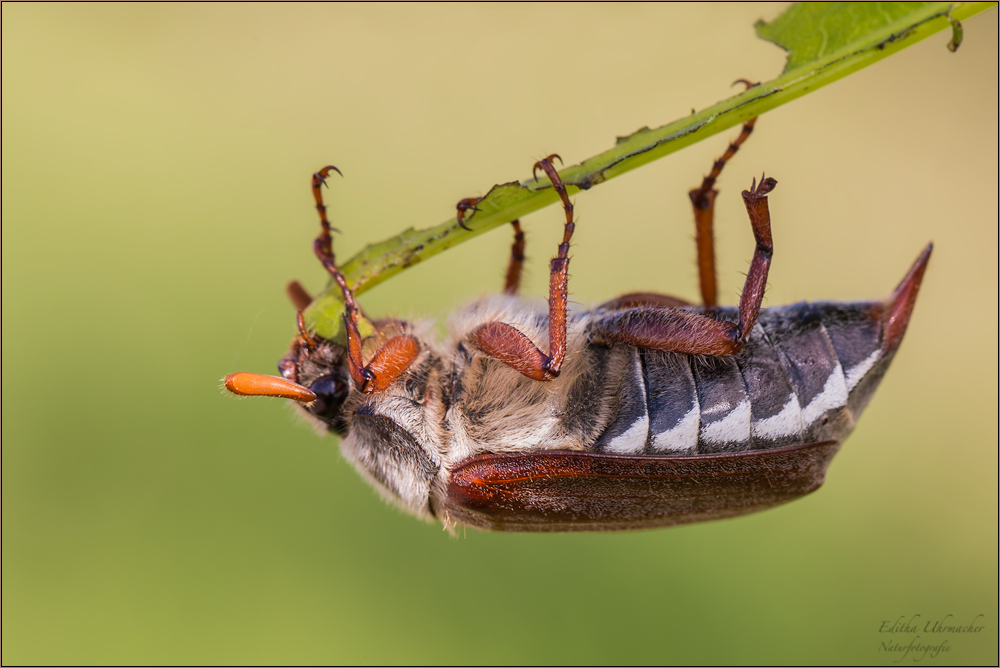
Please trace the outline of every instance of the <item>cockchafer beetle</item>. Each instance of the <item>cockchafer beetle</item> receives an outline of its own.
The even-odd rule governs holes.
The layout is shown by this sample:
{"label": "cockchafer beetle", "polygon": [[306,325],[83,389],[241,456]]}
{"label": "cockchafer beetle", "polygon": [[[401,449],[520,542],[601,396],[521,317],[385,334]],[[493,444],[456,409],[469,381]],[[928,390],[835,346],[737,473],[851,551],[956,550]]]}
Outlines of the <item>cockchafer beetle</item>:
{"label": "cockchafer beetle", "polygon": [[[550,156],[534,165],[548,176],[566,211],[563,239],[551,263],[548,310],[517,297],[525,240],[517,219],[503,294],[474,302],[451,319],[449,343],[438,346],[427,327],[390,318],[373,322],[375,335],[361,339],[358,306],[333,254],[331,231],[320,191],[333,166],[315,173],[311,183],[322,228],[313,249],[343,294],[346,346],[307,332],[301,315],[311,298],[297,282],[289,284],[289,295],[298,309],[299,333],[278,366],[281,377],[234,372],[224,382],[233,394],[293,398],[319,426],[340,436],[343,455],[387,498],[420,517],[500,531],[596,531],[650,528],[736,516],[772,507],[814,491],[822,484],[828,464],[866,406],[901,343],[933,247],[928,245],[893,293],[886,300],[855,303],[805,303],[760,309],[773,250],[767,197],[778,182],[764,176],[742,195],[757,243],[738,308],[717,306],[713,232],[715,179],[753,130],[753,118],[690,196],[695,216],[702,305],[655,293],[626,294],[584,313],[567,312],[567,278],[574,209]],[[458,224],[478,200],[472,198],[458,202]]]}

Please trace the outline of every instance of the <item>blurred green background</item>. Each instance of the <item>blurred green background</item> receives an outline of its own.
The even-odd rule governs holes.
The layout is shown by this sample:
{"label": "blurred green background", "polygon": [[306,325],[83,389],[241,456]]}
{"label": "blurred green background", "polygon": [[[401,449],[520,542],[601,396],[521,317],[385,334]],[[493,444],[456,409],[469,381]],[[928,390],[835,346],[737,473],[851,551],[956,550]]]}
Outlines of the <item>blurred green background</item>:
{"label": "blurred green background", "polygon": [[[754,37],[753,20],[776,17],[782,5],[640,6],[3,5],[2,335],[3,663],[891,663],[900,657],[880,650],[882,622],[904,616],[966,623],[981,614],[985,632],[947,637],[950,649],[923,664],[997,662],[997,443],[998,435],[997,10],[967,20],[963,47],[951,55],[946,32],[767,115],[721,178],[717,225],[721,296],[735,304],[754,245],[738,193],[764,169],[781,183],[771,199],[776,252],[766,303],[879,297],[889,293],[928,239],[937,246],[906,341],[881,388],[817,494],[747,518],[657,531],[603,535],[493,535],[471,530],[454,536],[388,508],[340,457],[335,439],[318,437],[280,400],[238,400],[220,393],[218,379],[235,369],[272,373],[295,329],[282,286],[292,277],[318,292],[326,280],[310,249],[317,227],[308,187],[310,172],[332,161],[347,177],[332,181],[331,208],[341,258],[405,228],[445,221],[458,198],[485,193],[494,182],[527,178],[533,161],[558,150],[570,165],[611,146],[616,135],[662,124],[727,97],[734,78],[771,79],[784,65],[783,51]],[[697,184],[735,129],[575,197],[579,222],[574,251],[571,296],[584,305],[640,289],[698,295],[687,189]],[[442,317],[465,300],[500,287],[510,236],[504,227],[427,262],[363,295],[369,313]],[[544,295],[548,260],[561,233],[561,211],[553,207],[528,217],[527,294]]]}

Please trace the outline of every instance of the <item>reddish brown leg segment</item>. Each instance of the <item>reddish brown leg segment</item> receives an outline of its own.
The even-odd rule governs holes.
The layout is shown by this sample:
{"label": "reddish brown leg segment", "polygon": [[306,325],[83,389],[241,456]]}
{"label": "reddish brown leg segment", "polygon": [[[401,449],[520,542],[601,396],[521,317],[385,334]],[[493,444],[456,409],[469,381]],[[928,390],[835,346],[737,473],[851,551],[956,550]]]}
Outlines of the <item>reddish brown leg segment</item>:
{"label": "reddish brown leg segment", "polygon": [[543,354],[530,339],[515,328],[505,323],[493,322],[480,325],[470,335],[471,340],[483,351],[501,360],[524,375],[537,380],[551,380],[559,375],[566,350],[566,323],[568,292],[567,288],[569,259],[568,254],[570,243],[575,227],[573,220],[573,206],[568,197],[565,187],[550,160],[560,157],[554,154],[534,165],[533,174],[540,168],[548,175],[563,204],[565,215],[564,235],[556,256],[550,262],[549,319],[549,355]]}
{"label": "reddish brown leg segment", "polygon": [[511,247],[511,253],[505,278],[504,293],[510,295],[516,295],[518,292],[524,259],[525,237],[520,225],[519,219],[510,222],[514,229],[514,241]]}
{"label": "reddish brown leg segment", "polygon": [[384,390],[415,360],[419,352],[419,344],[411,337],[403,335],[390,339],[377,350],[367,366],[363,362],[361,337],[358,328],[359,309],[353,293],[336,263],[332,248],[332,228],[328,221],[320,187],[326,185],[326,177],[333,171],[340,173],[336,167],[327,166],[312,176],[312,189],[321,224],[321,233],[314,242],[314,252],[340,288],[345,304],[344,322],[347,341],[348,367],[355,386],[361,392],[370,393]]}
{"label": "reddish brown leg segment", "polygon": [[777,184],[776,180],[762,176],[761,184],[754,182],[750,190],[742,193],[756,241],[756,247],[740,302],[738,324],[714,319],[700,314],[678,309],[643,306],[613,313],[594,325],[594,332],[597,339],[680,353],[719,356],[732,355],[742,347],[756,323],[762,301],[773,249],[767,200],[767,195]]}
{"label": "reddish brown leg segment", "polygon": [[738,337],[741,344],[745,342],[754,326],[761,306],[767,280],[773,249],[767,194],[778,184],[774,178],[766,178],[762,173],[762,179],[759,185],[754,181],[750,190],[741,192],[745,206],[750,218],[756,244],[755,250],[740,299],[739,312],[739,328]]}
{"label": "reddish brown leg segment", "polygon": [[315,347],[316,343],[309,332],[307,331],[302,310],[298,310],[296,314],[296,323],[300,338],[303,344],[309,349]]}
{"label": "reddish brown leg segment", "polygon": [[312,298],[302,285],[297,280],[291,280],[286,286],[286,293],[297,310],[304,310],[310,305]]}
{"label": "reddish brown leg segment", "polygon": [[483,199],[476,197],[462,199],[456,204],[457,216],[457,221],[460,227],[468,231],[473,231],[465,225],[466,213],[470,211],[475,212],[479,211],[477,204]]}
{"label": "reddish brown leg segment", "polygon": [[[510,222],[515,231],[514,241],[511,248],[511,254],[505,278],[504,294],[517,294],[519,286],[524,258],[525,237],[521,228],[519,219]],[[467,212],[479,212],[477,205],[483,198],[472,197],[462,199],[456,205],[458,226],[470,232],[472,230],[464,223],[472,215]]]}
{"label": "reddish brown leg segment", "polygon": [[[689,196],[693,208],[696,226],[696,244],[697,248],[700,286],[704,305],[710,307],[717,305],[717,284],[714,249],[714,204],[718,191],[714,189],[714,185],[726,163],[731,159],[750,135],[757,120],[755,116],[744,124],[740,134],[728,147],[724,154],[715,161],[709,174],[705,176],[699,188],[690,191]],[[742,79],[735,83],[744,83],[749,88],[755,86]]]}

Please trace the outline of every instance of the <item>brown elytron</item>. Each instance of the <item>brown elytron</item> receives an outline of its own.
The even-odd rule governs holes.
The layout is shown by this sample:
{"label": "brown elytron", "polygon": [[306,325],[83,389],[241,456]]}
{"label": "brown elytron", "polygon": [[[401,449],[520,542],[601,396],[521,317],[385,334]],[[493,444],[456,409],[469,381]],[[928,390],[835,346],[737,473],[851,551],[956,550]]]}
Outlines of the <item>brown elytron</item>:
{"label": "brown elytron", "polygon": [[528,455],[485,455],[468,460],[452,472],[445,512],[453,522],[499,531],[545,531],[638,529],[668,526],[731,517],[767,509],[814,491],[822,484],[828,464],[839,448],[839,443],[829,442],[781,449],[733,454],[674,457],[603,455],[589,453],[557,452]]}

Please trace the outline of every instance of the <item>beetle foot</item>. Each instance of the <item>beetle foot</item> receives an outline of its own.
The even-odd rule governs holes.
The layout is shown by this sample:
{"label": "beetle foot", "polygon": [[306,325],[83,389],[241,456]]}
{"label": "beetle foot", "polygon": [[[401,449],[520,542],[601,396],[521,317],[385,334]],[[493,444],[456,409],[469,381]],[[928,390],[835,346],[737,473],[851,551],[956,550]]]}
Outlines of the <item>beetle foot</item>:
{"label": "beetle foot", "polygon": [[485,198],[477,197],[463,198],[456,204],[458,225],[467,231],[473,231],[465,225],[465,213],[468,211],[476,212],[480,211],[476,206]]}

